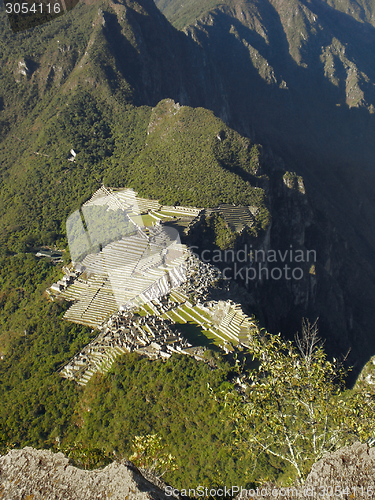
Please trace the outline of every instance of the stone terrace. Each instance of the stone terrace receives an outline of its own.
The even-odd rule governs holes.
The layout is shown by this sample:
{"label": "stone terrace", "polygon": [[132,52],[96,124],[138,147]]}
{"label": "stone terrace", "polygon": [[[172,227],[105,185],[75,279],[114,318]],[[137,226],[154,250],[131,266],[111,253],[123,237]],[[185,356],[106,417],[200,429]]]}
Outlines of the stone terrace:
{"label": "stone terrace", "polygon": [[174,333],[170,328],[170,321],[162,319],[159,315],[151,318],[135,316],[132,312],[121,313],[119,312],[101,327],[99,335],[61,369],[59,373],[62,377],[76,381],[79,385],[85,385],[96,372],[104,373],[109,370],[116,357],[126,352],[136,352],[154,359],[162,358],[166,359],[170,357],[173,352],[192,355],[191,350],[187,353],[185,349],[193,347],[178,333]]}
{"label": "stone terrace", "polygon": [[[248,345],[256,326],[255,322],[244,314],[240,306],[230,301],[206,301],[206,296],[210,288],[217,278],[217,273],[212,267],[199,261],[191,254],[187,260],[185,280],[182,286],[173,288],[168,294],[147,299],[144,295],[139,296],[140,303],[131,310],[123,310],[116,313],[105,323],[101,326],[99,335],[87,346],[61,369],[60,374],[64,377],[85,385],[96,372],[104,373],[110,368],[116,357],[126,352],[135,352],[153,359],[168,359],[173,352],[195,356],[196,359],[201,359],[199,346],[193,347],[178,331],[178,325],[189,323],[198,327],[204,333],[211,338],[227,352],[231,351],[234,344]],[[191,302],[191,290],[194,290],[194,303]],[[177,325],[172,331],[171,324]]]}

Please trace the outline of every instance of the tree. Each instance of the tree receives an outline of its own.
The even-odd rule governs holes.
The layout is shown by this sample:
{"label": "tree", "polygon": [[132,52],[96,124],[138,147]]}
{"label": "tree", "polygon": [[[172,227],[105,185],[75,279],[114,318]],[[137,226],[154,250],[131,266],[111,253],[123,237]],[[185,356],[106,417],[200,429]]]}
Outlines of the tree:
{"label": "tree", "polygon": [[215,397],[222,401],[235,428],[235,446],[246,446],[253,454],[254,460],[261,453],[275,457],[291,465],[295,475],[299,484],[303,483],[312,465],[326,453],[357,440],[365,440],[369,438],[374,427],[374,401],[371,395],[358,392],[346,392],[344,382],[346,373],[341,364],[335,360],[329,361],[318,336],[317,324],[303,321],[302,337],[296,337],[296,344],[282,339],[280,335],[273,336],[268,333],[253,339],[250,351],[259,366],[248,374],[249,383],[246,394],[239,394],[234,390]]}
{"label": "tree", "polygon": [[175,461],[175,457],[173,456],[165,450],[165,446],[162,442],[162,438],[156,434],[136,436],[135,435],[133,443],[133,455],[129,457],[134,464],[159,478],[163,476],[166,472],[176,470]]}

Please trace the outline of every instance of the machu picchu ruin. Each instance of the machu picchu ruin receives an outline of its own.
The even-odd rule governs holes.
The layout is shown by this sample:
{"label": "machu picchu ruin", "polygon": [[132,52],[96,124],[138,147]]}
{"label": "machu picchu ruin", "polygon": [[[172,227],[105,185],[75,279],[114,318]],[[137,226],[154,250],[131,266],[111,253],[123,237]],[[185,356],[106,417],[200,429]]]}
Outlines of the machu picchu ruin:
{"label": "machu picchu ruin", "polygon": [[130,312],[119,312],[113,316],[100,328],[98,336],[71,360],[64,367],[59,373],[65,378],[74,380],[81,385],[85,385],[94,373],[108,371],[116,357],[126,352],[136,352],[152,359],[169,358],[173,352],[189,354],[193,355],[195,350],[185,351],[192,347],[179,333],[175,334],[170,328],[171,320],[165,320],[159,316],[154,316],[148,322],[146,317],[138,317]]}
{"label": "machu picchu ruin", "polygon": [[[247,346],[256,327],[254,320],[245,314],[239,305],[229,300],[215,300],[210,293],[220,278],[220,271],[210,264],[203,262],[180,241],[179,232],[167,223],[173,221],[188,230],[206,212],[200,208],[162,206],[157,201],[139,198],[132,189],[110,189],[103,186],[66,222],[72,261],[71,265],[63,267],[64,277],[50,287],[49,292],[53,300],[62,299],[73,303],[64,314],[64,319],[91,327],[99,333],[87,346],[60,369],[60,375],[83,385],[96,373],[109,370],[116,357],[126,352],[136,352],[151,359],[167,359],[174,353],[186,354],[201,359],[202,347],[184,337],[185,329],[194,337],[194,332],[200,332],[211,342],[229,353],[237,345]],[[236,207],[224,206],[215,209],[223,214],[228,224],[239,231],[251,224],[253,207]]]}

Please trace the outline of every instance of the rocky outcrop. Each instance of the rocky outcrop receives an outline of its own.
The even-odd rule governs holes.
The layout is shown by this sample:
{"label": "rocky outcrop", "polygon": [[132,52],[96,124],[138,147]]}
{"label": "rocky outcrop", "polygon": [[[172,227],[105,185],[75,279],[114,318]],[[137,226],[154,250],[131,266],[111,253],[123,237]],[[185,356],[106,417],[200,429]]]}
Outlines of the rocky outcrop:
{"label": "rocky outcrop", "polygon": [[[353,379],[375,351],[370,325],[375,321],[368,305],[375,295],[373,254],[375,246],[374,233],[368,229],[374,227],[375,211],[368,189],[375,181],[372,168],[373,146],[370,135],[375,133],[374,88],[367,84],[374,79],[372,66],[375,31],[371,9],[368,3],[366,8],[353,1],[287,0],[219,2],[206,13],[177,0],[155,0],[163,11],[174,23],[190,23],[183,29],[205,52],[219,74],[230,113],[227,123],[237,131],[257,142],[269,147],[285,161],[287,169],[303,177],[313,214],[313,222],[307,227],[302,227],[307,218],[299,217],[302,193],[269,192],[273,199],[271,248],[296,247],[296,235],[303,237],[307,248],[316,250],[318,264],[315,274],[304,273],[307,279],[263,283],[254,293],[254,300],[248,306],[259,305],[260,311],[252,309],[268,330],[285,333],[298,330],[301,316],[320,317],[319,329],[331,356],[342,357],[351,348],[349,364],[354,365]],[[291,179],[284,179],[284,187],[291,190]]]}
{"label": "rocky outcrop", "polygon": [[12,450],[6,455],[0,457],[0,500],[18,500],[22,499],[43,500],[103,500],[111,498],[111,500],[163,500],[167,498],[163,491],[157,486],[145,478],[137,468],[129,461],[114,462],[101,470],[82,470],[70,465],[70,460],[61,453],[53,453],[47,450],[36,450],[30,447],[19,450]]}
{"label": "rocky outcrop", "polygon": [[310,498],[319,498],[322,500],[334,497],[341,499],[373,497],[375,490],[375,448],[371,448],[366,444],[362,444],[358,442],[350,446],[342,448],[333,453],[329,454],[312,466],[312,469],[305,482],[304,487],[305,491],[310,490]]}

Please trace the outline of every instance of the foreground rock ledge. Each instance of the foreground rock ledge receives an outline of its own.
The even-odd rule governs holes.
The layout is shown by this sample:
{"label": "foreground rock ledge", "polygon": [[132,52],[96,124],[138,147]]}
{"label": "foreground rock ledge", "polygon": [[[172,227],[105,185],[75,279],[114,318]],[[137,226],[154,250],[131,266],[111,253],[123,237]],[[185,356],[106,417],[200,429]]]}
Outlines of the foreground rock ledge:
{"label": "foreground rock ledge", "polygon": [[314,494],[311,498],[319,498],[322,500],[330,498],[342,499],[375,498],[375,448],[371,448],[366,444],[356,443],[351,446],[341,448],[335,452],[328,454],[318,462],[314,464],[304,484],[304,489],[311,488]]}
{"label": "foreground rock ledge", "polygon": [[30,447],[26,447],[21,450],[11,450],[6,456],[0,456],[0,500],[7,500],[108,500],[166,500],[167,498],[162,490],[146,479],[134,465],[129,462],[115,462],[100,470],[82,470],[70,465],[68,457],[61,453],[53,453],[47,450],[36,450]]}

